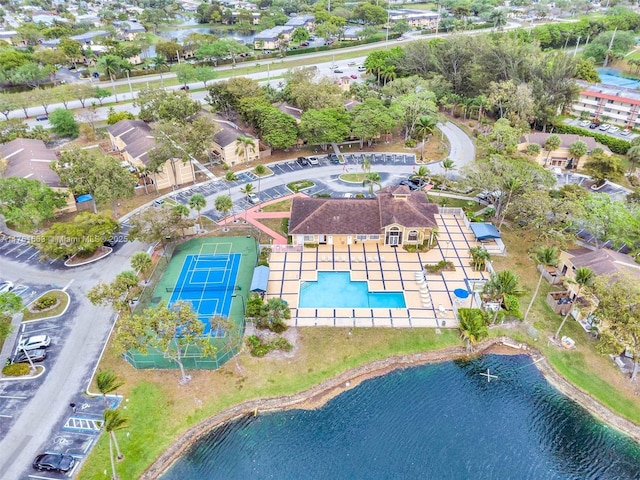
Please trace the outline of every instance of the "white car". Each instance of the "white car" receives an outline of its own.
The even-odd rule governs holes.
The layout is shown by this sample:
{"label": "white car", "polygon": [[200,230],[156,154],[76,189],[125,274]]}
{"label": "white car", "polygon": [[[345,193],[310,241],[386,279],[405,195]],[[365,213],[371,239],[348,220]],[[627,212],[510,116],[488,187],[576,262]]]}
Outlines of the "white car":
{"label": "white car", "polygon": [[247,195],[248,201],[254,205],[259,203],[260,201],[259,197],[254,193],[253,192],[248,194]]}
{"label": "white car", "polygon": [[319,165],[319,160],[315,157],[308,157],[308,162],[312,165]]}
{"label": "white car", "polygon": [[50,336],[46,335],[39,335],[21,339],[19,345],[19,350],[32,350],[36,349],[45,348],[49,346],[51,342]]}
{"label": "white car", "polygon": [[625,129],[620,132],[620,135],[625,136],[626,136],[630,135],[631,131]]}
{"label": "white car", "polygon": [[5,282],[0,282],[0,293],[4,293],[9,292],[12,290],[13,290],[14,286],[13,282],[9,281],[3,281]]}
{"label": "white car", "polygon": [[350,193],[344,193],[343,196],[343,198],[354,198],[354,194]]}
{"label": "white car", "polygon": [[610,129],[611,127],[611,125],[604,123],[600,125],[599,130],[604,131],[606,131]]}
{"label": "white car", "polygon": [[589,120],[584,120],[579,123],[579,126],[584,127],[586,127],[590,125],[591,121]]}
{"label": "white car", "polygon": [[611,126],[608,130],[609,133],[615,133],[619,131],[620,130],[619,127],[615,126]]}

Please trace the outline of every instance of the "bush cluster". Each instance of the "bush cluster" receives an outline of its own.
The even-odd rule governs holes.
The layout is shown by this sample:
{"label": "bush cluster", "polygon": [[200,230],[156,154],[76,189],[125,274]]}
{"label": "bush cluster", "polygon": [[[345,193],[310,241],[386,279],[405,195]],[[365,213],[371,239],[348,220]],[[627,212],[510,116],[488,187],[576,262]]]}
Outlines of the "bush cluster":
{"label": "bush cluster", "polygon": [[293,346],[289,341],[282,337],[277,337],[271,340],[264,341],[255,335],[247,337],[247,345],[249,346],[251,355],[257,357],[263,357],[271,351],[279,350],[288,352],[292,350]]}
{"label": "bush cluster", "polygon": [[30,365],[23,363],[16,363],[5,366],[2,370],[2,374],[9,376],[23,376],[28,374],[30,370]]}
{"label": "bush cluster", "polygon": [[430,273],[434,274],[439,273],[443,271],[451,271],[455,270],[453,263],[449,261],[442,260],[435,264],[428,264],[424,266],[425,270]]}
{"label": "bush cluster", "polygon": [[45,294],[39,298],[35,301],[32,308],[37,311],[41,311],[54,306],[58,301],[54,294]]}

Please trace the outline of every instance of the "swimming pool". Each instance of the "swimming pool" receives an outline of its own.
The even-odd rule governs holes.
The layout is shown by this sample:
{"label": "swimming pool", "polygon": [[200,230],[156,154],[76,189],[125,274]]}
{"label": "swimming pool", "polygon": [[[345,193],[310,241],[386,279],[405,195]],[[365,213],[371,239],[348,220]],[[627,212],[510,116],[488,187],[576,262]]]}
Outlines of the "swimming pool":
{"label": "swimming pool", "polygon": [[597,68],[600,78],[600,83],[607,85],[611,85],[616,87],[620,87],[634,89],[640,89],[640,81],[633,79],[624,77],[621,71],[617,69],[611,68]]}
{"label": "swimming pool", "polygon": [[317,281],[309,281],[301,283],[299,301],[299,308],[405,308],[406,305],[403,292],[370,292],[366,281],[351,281],[349,272],[318,272]]}

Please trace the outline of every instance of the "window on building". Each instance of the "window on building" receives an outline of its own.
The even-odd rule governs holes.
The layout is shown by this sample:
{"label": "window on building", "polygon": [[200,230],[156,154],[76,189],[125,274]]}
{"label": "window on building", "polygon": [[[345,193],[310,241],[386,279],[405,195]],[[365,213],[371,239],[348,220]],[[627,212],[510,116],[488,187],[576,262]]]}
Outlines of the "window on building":
{"label": "window on building", "polygon": [[372,240],[379,240],[380,236],[381,235],[375,234],[371,234],[373,235],[369,235],[369,239]]}
{"label": "window on building", "polygon": [[305,235],[303,238],[304,242],[313,242],[315,239],[314,235]]}
{"label": "window on building", "polygon": [[408,232],[408,234],[407,241],[414,242],[416,242],[418,239],[418,232],[414,230],[412,230]]}
{"label": "window on building", "polygon": [[367,235],[356,235],[356,239],[359,241],[363,241],[367,240]]}

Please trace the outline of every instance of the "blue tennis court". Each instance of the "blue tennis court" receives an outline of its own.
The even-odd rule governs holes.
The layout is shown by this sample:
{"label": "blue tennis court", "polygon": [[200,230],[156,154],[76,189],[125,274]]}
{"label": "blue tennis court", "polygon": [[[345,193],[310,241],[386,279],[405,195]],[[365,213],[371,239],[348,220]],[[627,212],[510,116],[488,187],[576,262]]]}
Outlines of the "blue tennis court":
{"label": "blue tennis court", "polygon": [[214,254],[190,254],[186,256],[175,286],[166,288],[172,293],[169,302],[169,306],[178,301],[186,301],[191,303],[193,308],[198,314],[199,319],[206,325],[205,334],[209,334],[209,319],[214,316],[228,317],[231,308],[232,298],[236,290],[236,281],[241,258],[241,253],[218,253]]}

